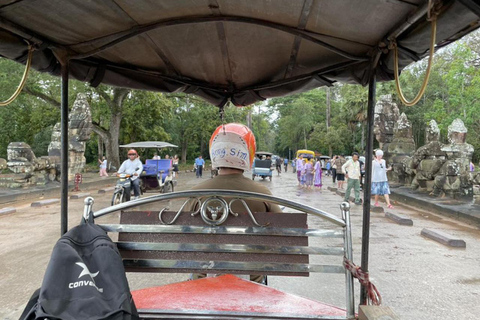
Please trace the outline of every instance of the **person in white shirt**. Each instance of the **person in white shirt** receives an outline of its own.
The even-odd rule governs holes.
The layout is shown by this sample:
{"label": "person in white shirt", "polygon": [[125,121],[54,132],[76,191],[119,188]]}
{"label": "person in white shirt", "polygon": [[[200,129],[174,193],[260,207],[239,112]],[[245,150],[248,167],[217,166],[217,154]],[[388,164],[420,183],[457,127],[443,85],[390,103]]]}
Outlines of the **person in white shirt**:
{"label": "person in white shirt", "polygon": [[361,173],[360,168],[359,155],[356,151],[352,155],[352,159],[348,160],[342,167],[342,171],[345,173],[345,177],[348,179],[347,184],[344,201],[349,202],[350,195],[352,187],[354,189],[355,199],[355,204],[359,205],[361,204],[360,195],[360,179]]}
{"label": "person in white shirt", "polygon": [[122,173],[126,174],[131,175],[131,179],[133,187],[134,193],[134,199],[138,199],[140,196],[140,180],[138,179],[143,170],[142,162],[138,158],[138,154],[135,149],[128,150],[128,159],[123,162],[118,171],[117,174],[122,174]]}
{"label": "person in white shirt", "polygon": [[391,166],[387,168],[385,160],[382,158],[384,154],[382,150],[378,149],[375,153],[375,158],[372,164],[372,177],[371,194],[375,196],[375,200],[374,207],[379,207],[380,206],[378,202],[379,195],[383,195],[389,209],[394,209],[393,205],[390,202],[389,196],[390,192],[387,176],[387,171],[393,170]]}

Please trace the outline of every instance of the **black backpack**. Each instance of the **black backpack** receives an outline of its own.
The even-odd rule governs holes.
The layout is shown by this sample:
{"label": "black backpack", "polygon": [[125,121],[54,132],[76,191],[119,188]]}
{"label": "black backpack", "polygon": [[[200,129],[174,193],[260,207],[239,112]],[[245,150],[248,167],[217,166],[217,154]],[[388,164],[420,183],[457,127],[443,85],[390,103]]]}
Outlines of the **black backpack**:
{"label": "black backpack", "polygon": [[20,319],[30,320],[37,319],[59,319],[68,320],[72,319],[107,320],[132,320],[139,319],[137,311],[130,292],[121,257],[116,246],[107,235],[106,232],[92,222],[88,222],[73,228],[60,238],[55,246],[40,289],[34,293]]}

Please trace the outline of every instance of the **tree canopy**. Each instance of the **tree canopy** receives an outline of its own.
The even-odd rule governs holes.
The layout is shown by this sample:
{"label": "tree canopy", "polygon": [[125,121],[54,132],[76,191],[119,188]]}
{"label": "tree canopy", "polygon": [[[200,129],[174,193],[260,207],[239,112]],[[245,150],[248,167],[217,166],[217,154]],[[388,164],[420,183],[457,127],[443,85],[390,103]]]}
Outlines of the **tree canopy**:
{"label": "tree canopy", "polygon": [[[247,124],[253,131],[257,140],[257,149],[273,152],[285,157],[293,157],[296,150],[305,148],[329,155],[358,151],[364,154],[367,126],[367,88],[356,85],[338,84],[328,88],[320,88],[299,94],[271,99],[259,104],[241,108],[226,105],[222,121],[218,108],[194,96],[181,93],[166,94],[102,86],[94,88],[77,81],[70,81],[69,102],[71,106],[78,93],[86,93],[92,111],[93,133],[87,144],[86,161],[95,162],[98,156],[105,155],[117,166],[124,155],[118,145],[137,141],[154,140],[168,141],[179,146],[176,150],[160,150],[164,154],[178,154],[183,162],[194,159],[200,154],[208,158],[208,145],[211,133],[223,122],[237,122]],[[456,117],[462,119],[468,129],[467,142],[475,147],[474,160],[480,160],[480,100],[480,34],[476,32],[436,53],[428,87],[420,102],[412,107],[406,107],[396,100],[401,112],[405,112],[413,127],[414,138],[417,146],[423,145],[425,125],[433,118],[438,123],[443,141],[447,140],[447,128]],[[46,155],[53,127],[60,119],[60,79],[31,70],[23,93],[10,105],[0,109],[0,157],[6,158],[6,150],[9,143],[22,141],[30,144],[36,156]],[[0,58],[0,99],[4,100],[12,93],[20,80],[24,66]],[[426,61],[422,60],[404,70],[400,78],[406,97],[412,97],[421,85],[426,67]],[[397,100],[393,82],[378,83],[377,95],[390,94]]]}

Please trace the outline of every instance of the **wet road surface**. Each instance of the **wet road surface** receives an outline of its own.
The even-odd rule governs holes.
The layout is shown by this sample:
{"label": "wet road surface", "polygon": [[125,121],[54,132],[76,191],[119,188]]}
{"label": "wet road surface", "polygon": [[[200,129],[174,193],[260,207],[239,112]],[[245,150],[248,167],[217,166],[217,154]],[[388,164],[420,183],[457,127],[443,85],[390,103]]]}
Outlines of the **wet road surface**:
{"label": "wet road surface", "polygon": [[[369,272],[371,279],[382,295],[384,305],[391,307],[401,319],[420,319],[431,320],[442,319],[463,320],[478,319],[480,314],[480,232],[477,226],[471,225],[403,204],[396,204],[394,211],[409,216],[414,222],[414,226],[400,226],[385,218],[384,213],[372,213],[371,220]],[[18,212],[0,216],[0,297],[0,319],[18,319],[27,301],[34,290],[40,286],[53,247],[60,235],[60,204],[31,209],[29,202],[12,204]],[[269,277],[269,285],[299,295],[343,307],[345,303],[344,279],[342,275],[314,274],[307,278]],[[340,205],[342,198],[325,188],[333,185],[329,177],[325,178],[323,190],[311,190],[301,189],[297,186],[296,175],[290,171],[279,176],[275,174],[271,182],[267,180],[258,182],[270,188],[274,195],[319,208],[340,217]],[[131,290],[185,280],[188,276],[184,274],[128,274]],[[420,232],[424,228],[438,229],[467,241],[466,249],[450,248],[421,236]],[[354,263],[360,264],[362,224],[362,207],[353,205],[351,209],[354,256]],[[83,208],[83,199],[69,201],[69,228],[79,223]],[[210,177],[205,171],[203,179],[196,179],[193,173],[184,173],[179,176],[177,190],[185,190]],[[111,194],[98,195],[93,188],[91,192],[95,199],[94,210],[109,206]],[[311,263],[326,263],[323,256],[311,258]],[[118,218],[118,213],[98,220],[113,221]],[[358,301],[359,284],[355,280],[356,305]]]}

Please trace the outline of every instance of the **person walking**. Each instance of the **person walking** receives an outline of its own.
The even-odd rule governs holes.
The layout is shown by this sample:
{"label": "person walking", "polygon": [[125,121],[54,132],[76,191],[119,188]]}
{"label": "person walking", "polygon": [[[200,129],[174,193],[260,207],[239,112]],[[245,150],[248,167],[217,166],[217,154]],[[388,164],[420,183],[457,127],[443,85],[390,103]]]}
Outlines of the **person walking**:
{"label": "person walking", "polygon": [[303,155],[300,155],[297,159],[296,163],[296,167],[297,179],[299,184],[297,185],[301,186],[302,184],[302,177],[304,169],[304,166]]}
{"label": "person walking", "polygon": [[346,161],[346,160],[343,154],[341,156],[337,157],[337,158],[335,161],[336,172],[337,188],[339,189],[343,189],[344,182],[345,178],[344,172],[342,168]]}
{"label": "person walking", "polygon": [[310,189],[311,188],[313,184],[314,172],[314,165],[312,160],[308,159],[305,161],[304,170],[304,175],[305,185],[307,189]]}
{"label": "person walking", "polygon": [[195,177],[200,178],[202,177],[202,173],[203,167],[205,164],[205,162],[201,155],[195,159],[196,175],[197,176]]}
{"label": "person walking", "polygon": [[109,176],[107,172],[107,161],[104,155],[102,158],[103,159],[98,159],[99,164],[100,162],[99,168],[100,166],[100,172],[99,170],[100,177],[104,177],[103,176],[107,177]]}
{"label": "person walking", "polygon": [[178,165],[179,163],[179,159],[177,155],[174,155],[173,160],[172,158],[173,172],[173,177],[175,178],[179,171]]}
{"label": "person walking", "polygon": [[348,160],[342,167],[342,171],[344,172],[347,179],[347,186],[344,201],[349,202],[352,187],[354,189],[355,201],[353,202],[357,205],[361,205],[360,194],[360,183],[361,171],[359,159],[359,155],[356,151],[352,155],[352,159]]}
{"label": "person walking", "polygon": [[[321,163],[317,157],[317,159],[314,169],[314,186],[315,188],[319,188],[321,191],[322,185],[322,168]],[[327,167],[329,163],[330,162],[327,162]]]}
{"label": "person walking", "polygon": [[336,154],[332,159],[331,161],[332,175],[332,179],[334,186],[336,182],[336,167],[337,169],[335,162],[338,157]]}
{"label": "person walking", "polygon": [[288,166],[289,161],[288,158],[285,158],[284,161],[284,168],[285,172],[287,172]]}
{"label": "person walking", "polygon": [[375,153],[375,158],[372,165],[372,179],[371,194],[375,196],[375,200],[374,207],[379,207],[380,206],[378,202],[379,195],[384,195],[388,208],[393,209],[393,205],[391,205],[389,197],[390,191],[386,172],[392,170],[392,167],[387,168],[385,160],[382,158],[384,154],[382,150],[378,149]]}
{"label": "person walking", "polygon": [[331,164],[331,160],[328,160],[326,164],[326,176],[330,176],[331,174],[331,168],[332,170],[331,166],[332,168]]}

